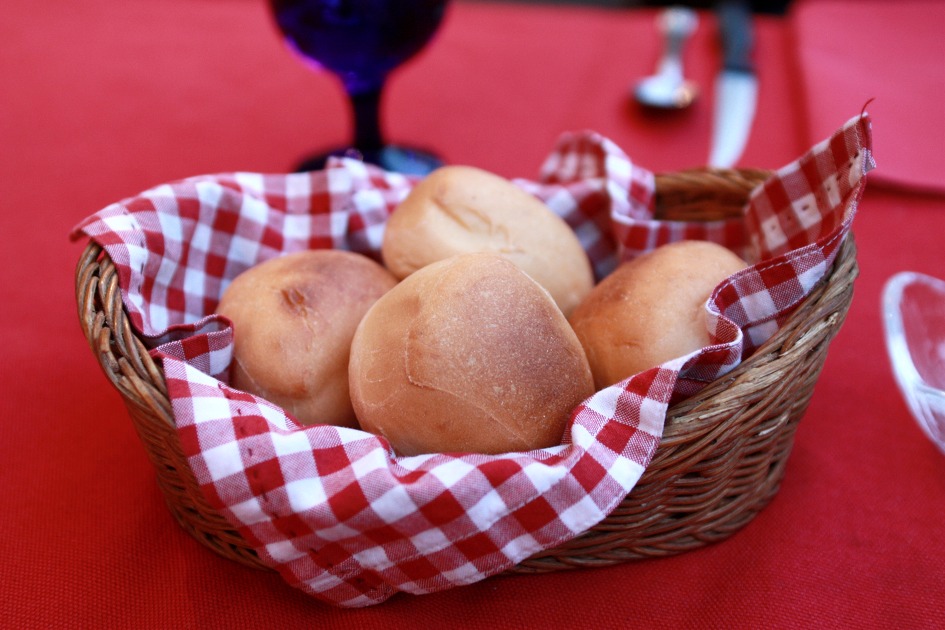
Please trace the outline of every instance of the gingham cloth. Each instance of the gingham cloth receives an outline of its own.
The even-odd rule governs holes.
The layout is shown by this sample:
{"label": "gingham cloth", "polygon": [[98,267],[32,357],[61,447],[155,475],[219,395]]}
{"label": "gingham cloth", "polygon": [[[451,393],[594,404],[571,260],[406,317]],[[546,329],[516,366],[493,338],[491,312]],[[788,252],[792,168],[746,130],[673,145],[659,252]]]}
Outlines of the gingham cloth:
{"label": "gingham cloth", "polygon": [[213,312],[225,287],[238,273],[266,259],[307,248],[343,248],[377,257],[387,216],[416,180],[348,160],[338,160],[319,172],[282,175],[239,173],[196,177],[159,186],[101,210],[78,225],[73,236],[86,235],[103,245],[118,268],[123,299],[132,322],[162,362],[182,447],[207,499],[288,583],[321,600],[348,607],[375,605],[397,592],[426,593],[474,582],[507,569],[530,555],[574,537],[602,520],[633,488],[659,445],[667,406],[728,371],[776,330],[782,320],[825,274],[850,226],[872,161],[869,119],[860,115],[753,191],[744,219],[704,224],[653,221],[653,174],[633,164],[615,144],[593,133],[563,135],[537,180],[515,182],[542,199],[574,228],[601,277],[623,259],[676,239],[701,238],[721,242],[758,263],[722,282],[706,304],[706,322],[717,344],[636,375],[592,395],[574,411],[561,446],[494,457],[474,454],[395,457],[385,440],[361,431],[330,426],[301,427],[278,406],[227,386],[233,331]]}

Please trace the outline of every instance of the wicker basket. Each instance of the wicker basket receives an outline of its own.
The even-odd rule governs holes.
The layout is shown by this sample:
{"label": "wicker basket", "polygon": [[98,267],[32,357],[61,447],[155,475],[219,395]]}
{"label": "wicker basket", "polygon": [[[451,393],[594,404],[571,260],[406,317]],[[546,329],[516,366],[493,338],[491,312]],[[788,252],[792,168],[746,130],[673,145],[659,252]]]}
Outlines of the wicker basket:
{"label": "wicker basket", "polygon": [[[723,540],[750,521],[777,494],[799,420],[806,410],[831,341],[840,328],[848,310],[857,270],[853,237],[846,239],[830,273],[792,315],[788,324],[733,371],[690,398],[670,408],[660,446],[635,488],[602,522],[571,541],[522,561],[511,572],[531,573],[581,567],[606,566],[630,560],[672,555]],[[121,395],[157,475],[157,482],[172,513],[186,531],[218,554],[252,567],[266,568],[246,542],[221,515],[209,507],[184,456],[175,429],[163,374],[131,327],[120,297],[115,266],[99,246],[89,243],[76,266],[76,292],[80,324],[103,371]],[[716,219],[740,214],[751,189],[769,175],[768,171],[701,169],[657,176],[657,216],[668,219]]]}

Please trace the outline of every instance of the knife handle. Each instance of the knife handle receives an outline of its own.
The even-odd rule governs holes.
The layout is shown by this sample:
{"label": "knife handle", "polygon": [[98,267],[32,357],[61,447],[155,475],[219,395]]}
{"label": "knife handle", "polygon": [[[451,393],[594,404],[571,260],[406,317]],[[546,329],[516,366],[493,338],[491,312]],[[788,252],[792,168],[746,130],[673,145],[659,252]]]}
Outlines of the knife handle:
{"label": "knife handle", "polygon": [[722,43],[724,69],[733,71],[753,73],[754,69],[752,54],[754,39],[751,8],[747,1],[731,0],[722,0],[716,4],[716,11]]}
{"label": "knife handle", "polygon": [[698,23],[697,13],[693,9],[683,6],[671,6],[662,12],[659,19],[660,28],[665,38],[665,56],[678,58],[682,56],[683,48],[687,39],[696,30]]}

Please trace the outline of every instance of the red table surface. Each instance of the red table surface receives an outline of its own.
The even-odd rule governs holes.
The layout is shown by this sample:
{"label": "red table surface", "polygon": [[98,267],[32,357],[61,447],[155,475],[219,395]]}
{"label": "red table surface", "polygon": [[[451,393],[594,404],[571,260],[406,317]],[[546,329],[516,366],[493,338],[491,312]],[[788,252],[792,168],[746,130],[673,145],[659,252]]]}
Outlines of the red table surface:
{"label": "red table surface", "polygon": [[[945,459],[916,427],[894,385],[882,342],[879,295],[886,278],[904,268],[945,276],[945,198],[870,185],[855,223],[861,272],[848,321],[833,345],[811,406],[799,429],[780,494],[753,522],[725,542],[679,556],[598,569],[528,576],[502,576],[440,594],[396,597],[379,606],[358,610],[331,609],[286,586],[277,575],[245,569],[206,550],[177,527],[165,506],[118,394],[106,383],[76,324],[73,271],[82,245],[68,243],[67,233],[79,219],[116,200],[177,177],[232,170],[279,172],[308,150],[345,140],[346,107],[334,80],[305,70],[278,41],[261,0],[87,0],[83,2],[7,0],[0,6],[0,224],[3,236],[0,384],[3,426],[0,442],[0,596],[3,627],[229,628],[242,627],[669,627],[944,627]],[[448,161],[476,164],[506,176],[533,177],[559,132],[591,128],[611,138],[639,163],[658,172],[703,164],[708,151],[712,75],[718,63],[712,16],[706,13],[687,53],[688,72],[704,87],[702,97],[689,112],[651,118],[627,102],[627,86],[654,67],[659,48],[651,10],[559,8],[457,1],[435,43],[391,81],[384,118],[391,137],[437,148]],[[805,136],[807,114],[796,89],[797,60],[790,18],[765,17],[758,21],[758,58],[762,77],[758,116],[742,165],[777,167],[795,158],[813,141]]]}

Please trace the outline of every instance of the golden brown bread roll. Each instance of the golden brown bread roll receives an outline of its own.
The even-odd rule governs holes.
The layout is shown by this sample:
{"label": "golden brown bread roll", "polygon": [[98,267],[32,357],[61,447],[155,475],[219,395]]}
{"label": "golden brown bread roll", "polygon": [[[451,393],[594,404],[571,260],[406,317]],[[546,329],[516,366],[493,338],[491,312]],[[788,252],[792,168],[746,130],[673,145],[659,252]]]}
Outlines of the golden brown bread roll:
{"label": "golden brown bread roll", "polygon": [[376,300],[396,284],[396,279],[379,264],[360,254],[333,250],[313,250],[291,254],[264,262],[240,274],[226,289],[217,310],[232,321],[234,329],[234,356],[230,374],[231,384],[236,388],[261,396],[294,415],[303,425],[328,424],[357,427],[348,389],[347,369],[351,339],[363,315]]}
{"label": "golden brown bread roll", "polygon": [[494,253],[472,253],[449,258],[419,269],[376,302],[361,322],[353,339],[350,364],[351,398],[362,429],[387,437],[397,454],[406,455],[436,452],[498,453],[548,447],[560,442],[572,409],[593,392],[592,377],[580,343],[548,293],[509,261]]}
{"label": "golden brown bread roll", "polygon": [[574,232],[541,201],[500,176],[469,166],[446,166],[435,171],[420,181],[397,207],[388,220],[382,246],[382,256],[385,264],[400,280],[428,264],[456,254],[483,251],[497,252],[515,264],[548,290],[566,317],[591,289],[594,279],[588,258]]}
{"label": "golden brown bread roll", "polygon": [[683,241],[663,246],[623,264],[598,284],[574,312],[569,320],[585,350],[594,376],[595,386],[599,389],[618,382],[630,376],[711,344],[711,340],[706,324],[704,304],[718,283],[746,266],[745,262],[729,250],[719,245],[703,241]]}

